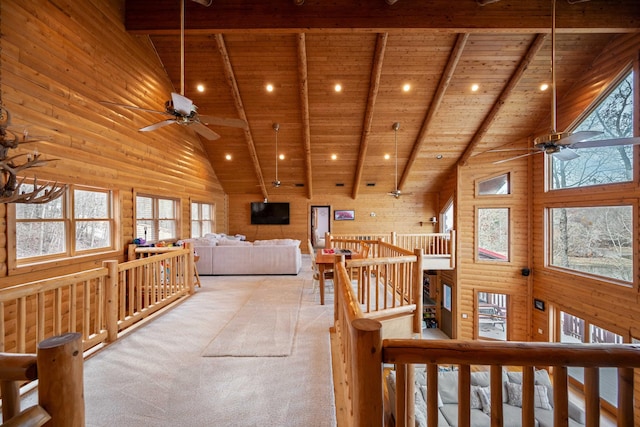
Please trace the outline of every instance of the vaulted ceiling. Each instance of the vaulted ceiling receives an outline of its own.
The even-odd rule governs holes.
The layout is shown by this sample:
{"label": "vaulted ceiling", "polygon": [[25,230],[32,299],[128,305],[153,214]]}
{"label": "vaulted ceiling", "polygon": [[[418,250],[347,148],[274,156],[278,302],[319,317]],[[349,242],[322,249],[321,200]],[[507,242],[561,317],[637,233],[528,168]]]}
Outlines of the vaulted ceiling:
{"label": "vaulted ceiling", "polygon": [[[201,140],[224,190],[230,194],[295,194],[309,198],[327,193],[356,197],[360,194],[391,192],[396,186],[395,140],[397,135],[397,185],[403,192],[422,193],[435,191],[454,166],[489,149],[515,143],[524,144],[550,121],[551,90],[540,91],[541,83],[551,83],[551,0],[458,0],[331,0],[214,0],[210,6],[187,0],[185,6],[184,95],[193,100],[201,114],[247,120],[249,129],[210,126],[221,136],[219,140]],[[636,0],[596,1],[558,0],[556,50],[557,91],[560,98],[617,33],[640,31],[640,11]],[[149,37],[177,91],[181,88],[180,0],[126,0],[126,29]],[[276,136],[279,152],[286,156],[277,162],[279,189],[272,186],[276,173]],[[401,123],[396,135],[391,125]],[[203,93],[196,90],[198,83],[204,86]],[[156,117],[142,113],[152,123]],[[277,136],[272,124],[280,125]]]}

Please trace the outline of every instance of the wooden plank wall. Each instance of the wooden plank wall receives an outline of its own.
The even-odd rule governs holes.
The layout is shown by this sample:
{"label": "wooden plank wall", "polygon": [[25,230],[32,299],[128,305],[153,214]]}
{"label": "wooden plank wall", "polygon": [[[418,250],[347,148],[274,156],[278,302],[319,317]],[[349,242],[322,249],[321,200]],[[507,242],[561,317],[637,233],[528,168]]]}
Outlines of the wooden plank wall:
{"label": "wooden plank wall", "polygon": [[79,257],[63,262],[14,271],[7,270],[6,206],[0,207],[2,222],[0,241],[0,287],[92,267],[107,259],[124,259],[124,249],[134,236],[134,198],[136,193],[175,197],[181,200],[181,238],[190,236],[189,206],[190,200],[217,204],[218,230],[226,230],[225,196],[198,137],[188,129],[174,125],[149,133],[140,133],[136,129],[164,118],[158,115],[102,105],[98,101],[108,101],[162,110],[171,92],[179,89],[172,86],[147,37],[128,34],[123,27],[124,2],[120,0],[74,2],[26,0],[1,2],[1,65],[0,86],[3,104],[11,111],[15,125],[28,125],[30,134],[44,136],[48,140],[25,145],[24,149],[36,149],[46,158],[56,158],[60,160],[38,170],[38,178],[113,189],[119,202],[117,250],[100,256]]}
{"label": "wooden plank wall", "polygon": [[[229,234],[244,234],[249,241],[277,238],[291,238],[301,240],[301,248],[304,254],[308,252],[306,242],[310,237],[310,214],[311,206],[331,205],[331,216],[330,231],[337,234],[348,233],[389,233],[393,231],[400,233],[428,233],[436,231],[432,225],[420,226],[419,221],[426,221],[437,214],[437,194],[406,194],[397,199],[381,190],[380,194],[359,196],[355,199],[347,196],[316,196],[311,199],[293,195],[269,198],[269,202],[290,202],[291,225],[250,225],[250,203],[263,200],[259,194],[251,195],[229,195]],[[355,221],[333,221],[333,210],[355,210]]]}
{"label": "wooden plank wall", "polygon": [[[458,179],[456,192],[457,216],[456,228],[458,237],[456,282],[456,290],[453,296],[455,333],[458,339],[477,339],[476,304],[477,292],[486,292],[507,294],[510,314],[507,329],[508,340],[526,341],[529,337],[530,325],[526,309],[530,293],[529,278],[521,275],[522,268],[530,266],[528,183],[529,183],[529,171],[527,161],[511,162],[495,165],[491,153],[485,153],[480,160],[472,158],[467,165],[459,167],[457,175]],[[490,261],[478,261],[476,251],[477,241],[476,228],[477,212],[478,208],[510,208],[510,258],[508,262]],[[505,173],[510,173],[511,195],[476,196],[476,187],[479,182]]]}
{"label": "wooden plank wall", "polygon": [[[535,156],[533,175],[533,203],[532,218],[534,263],[532,276],[534,281],[533,297],[545,301],[547,310],[543,312],[534,309],[532,328],[533,340],[546,341],[551,339],[552,326],[549,315],[555,310],[568,311],[597,325],[619,334],[628,339],[633,331],[636,338],[640,338],[637,333],[640,323],[640,306],[638,302],[638,240],[636,234],[635,261],[635,282],[631,288],[572,274],[568,274],[545,267],[544,208],[551,206],[578,206],[584,203],[610,205],[629,203],[633,205],[637,216],[640,211],[640,189],[638,185],[638,147],[636,147],[634,163],[636,170],[635,183],[550,192],[544,192],[544,164],[542,156]],[[640,106],[637,83],[640,34],[629,34],[616,37],[589,70],[585,70],[584,79],[577,82],[568,97],[559,105],[559,129],[573,122],[627,65],[634,62],[636,79],[635,120],[637,133]],[[640,222],[636,216],[634,227],[637,233]],[[540,335],[538,329],[544,332]]]}

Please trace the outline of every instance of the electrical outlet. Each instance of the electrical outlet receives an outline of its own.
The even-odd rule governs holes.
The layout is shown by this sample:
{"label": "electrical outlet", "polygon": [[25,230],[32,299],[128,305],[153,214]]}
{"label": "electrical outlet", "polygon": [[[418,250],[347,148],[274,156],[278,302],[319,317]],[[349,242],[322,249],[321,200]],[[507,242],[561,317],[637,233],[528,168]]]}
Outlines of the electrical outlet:
{"label": "electrical outlet", "polygon": [[463,319],[467,319],[468,318],[468,314],[466,313],[462,313],[462,317]]}
{"label": "electrical outlet", "polygon": [[543,334],[543,330],[540,328],[538,328],[538,334]]}

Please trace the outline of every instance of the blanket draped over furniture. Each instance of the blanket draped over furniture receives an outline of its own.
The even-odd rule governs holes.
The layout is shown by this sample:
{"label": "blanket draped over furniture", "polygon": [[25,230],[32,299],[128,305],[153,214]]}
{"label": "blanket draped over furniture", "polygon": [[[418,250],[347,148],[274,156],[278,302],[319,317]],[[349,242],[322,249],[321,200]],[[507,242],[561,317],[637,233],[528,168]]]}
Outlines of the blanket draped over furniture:
{"label": "blanket draped over furniture", "polygon": [[251,242],[214,234],[209,234],[203,238],[186,240],[193,243],[195,251],[199,257],[196,267],[200,275],[297,275],[301,268],[300,240],[287,239],[258,240]]}
{"label": "blanket draped over furniture", "polygon": [[[439,371],[438,378],[438,427],[458,426],[458,371]],[[491,427],[490,384],[490,373],[485,371],[471,373],[471,427]],[[517,427],[522,425],[521,411],[522,403],[522,372],[503,371],[503,419],[505,427]],[[542,369],[535,371],[535,388],[534,401],[535,425],[539,427],[553,427],[553,389],[551,380],[547,371]],[[415,416],[416,426],[426,427],[426,377],[423,369],[416,369],[415,376]],[[581,426],[585,424],[585,411],[569,400],[569,427]],[[391,412],[395,417],[395,371],[390,371],[386,377],[388,395]]]}

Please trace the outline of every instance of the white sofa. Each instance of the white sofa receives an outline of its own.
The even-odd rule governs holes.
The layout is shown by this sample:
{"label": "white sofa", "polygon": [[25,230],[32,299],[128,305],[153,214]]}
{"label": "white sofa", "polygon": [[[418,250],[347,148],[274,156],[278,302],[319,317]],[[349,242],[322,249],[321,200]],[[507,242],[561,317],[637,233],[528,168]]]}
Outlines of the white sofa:
{"label": "white sofa", "polygon": [[[438,427],[458,426],[458,371],[445,371],[438,374]],[[489,372],[471,372],[471,427],[491,427],[490,408],[490,377]],[[522,373],[503,371],[503,422],[505,427],[516,427],[521,425],[521,391],[518,386],[522,384]],[[539,427],[553,427],[553,389],[547,370],[535,370],[535,376],[536,392],[534,408],[535,418],[535,425]],[[422,427],[426,425],[426,380],[423,369],[416,369],[415,378],[415,409],[416,426]],[[583,426],[585,422],[585,411],[569,400],[569,427]],[[386,378],[389,401],[391,413],[395,417],[395,371],[390,371]]]}
{"label": "white sofa", "polygon": [[301,258],[300,241],[291,239],[279,239],[250,242],[218,235],[208,235],[204,238],[186,240],[193,243],[195,252],[199,257],[196,266],[200,275],[297,275],[302,267]]}

